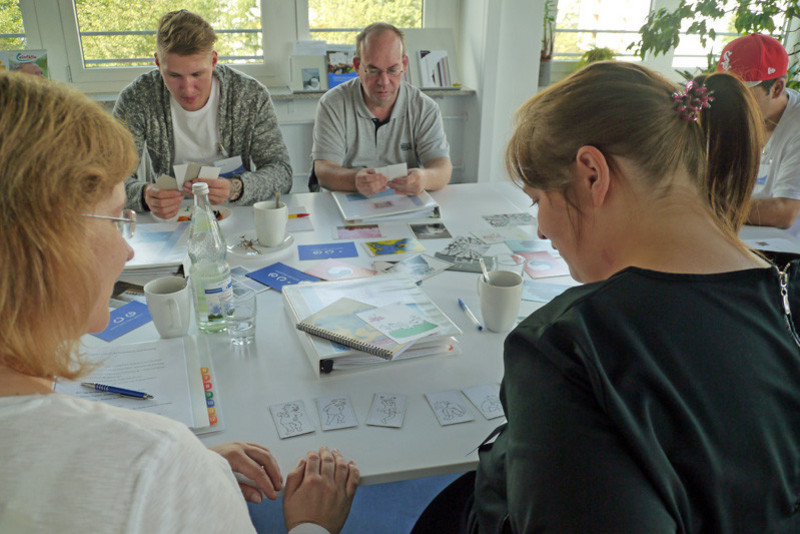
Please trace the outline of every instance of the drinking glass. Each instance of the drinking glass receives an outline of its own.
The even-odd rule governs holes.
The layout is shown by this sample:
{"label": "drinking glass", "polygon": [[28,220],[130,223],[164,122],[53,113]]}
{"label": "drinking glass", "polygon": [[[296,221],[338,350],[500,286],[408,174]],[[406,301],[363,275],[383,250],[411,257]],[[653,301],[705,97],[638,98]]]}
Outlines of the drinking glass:
{"label": "drinking glass", "polygon": [[239,346],[246,345],[254,341],[255,337],[256,311],[257,313],[256,297],[256,293],[252,290],[242,285],[233,284],[233,293],[226,317],[227,329],[233,344]]}

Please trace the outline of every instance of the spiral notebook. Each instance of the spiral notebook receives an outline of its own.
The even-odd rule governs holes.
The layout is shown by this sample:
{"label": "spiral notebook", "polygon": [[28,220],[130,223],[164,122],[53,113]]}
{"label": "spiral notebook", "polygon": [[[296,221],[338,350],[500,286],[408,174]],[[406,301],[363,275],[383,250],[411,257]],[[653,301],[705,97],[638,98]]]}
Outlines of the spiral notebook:
{"label": "spiral notebook", "polygon": [[[455,355],[461,352],[455,337],[462,332],[415,283],[405,275],[390,273],[357,279],[295,284],[283,287],[285,310],[293,326],[303,322],[314,324],[312,317],[343,298],[347,298],[371,309],[399,302],[409,305],[442,328],[436,335],[417,340],[402,350],[396,350],[390,360],[311,334],[296,328],[296,332],[315,375],[354,371],[358,369],[372,368],[400,360],[409,360],[424,356],[443,354]],[[379,345],[375,338],[370,342],[382,348],[392,345]],[[345,308],[340,317],[350,313],[350,308]],[[362,341],[368,336],[360,334],[355,337]],[[367,324],[358,317],[360,323]],[[336,316],[335,312],[327,315]]]}
{"label": "spiral notebook", "polygon": [[363,352],[377,356],[390,361],[409,346],[411,342],[401,344],[397,343],[357,316],[358,312],[374,309],[374,306],[343,297],[303,320],[296,325],[297,329],[351,348]]}

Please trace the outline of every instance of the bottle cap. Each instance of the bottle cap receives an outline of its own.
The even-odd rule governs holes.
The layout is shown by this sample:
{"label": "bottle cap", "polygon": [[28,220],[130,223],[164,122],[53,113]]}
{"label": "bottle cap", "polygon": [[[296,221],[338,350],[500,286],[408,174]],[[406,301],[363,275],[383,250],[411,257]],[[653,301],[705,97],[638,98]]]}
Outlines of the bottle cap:
{"label": "bottle cap", "polygon": [[208,184],[204,182],[195,182],[192,186],[192,191],[193,195],[202,194],[208,194],[209,190]]}

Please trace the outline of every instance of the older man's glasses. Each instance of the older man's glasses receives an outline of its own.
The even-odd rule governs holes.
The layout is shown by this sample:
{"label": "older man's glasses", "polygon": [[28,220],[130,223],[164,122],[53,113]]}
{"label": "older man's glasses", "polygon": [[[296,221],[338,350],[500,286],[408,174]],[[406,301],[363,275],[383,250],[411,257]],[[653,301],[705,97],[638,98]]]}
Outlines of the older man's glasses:
{"label": "older man's glasses", "polygon": [[385,72],[389,77],[395,78],[403,75],[405,69],[401,66],[397,65],[384,70],[370,66],[364,68],[364,72],[368,78],[376,78],[380,76]]}
{"label": "older man's glasses", "polygon": [[130,209],[124,209],[122,212],[120,217],[115,217],[91,214],[83,214],[83,216],[93,218],[113,221],[124,238],[129,239],[134,236],[136,221],[136,213]]}

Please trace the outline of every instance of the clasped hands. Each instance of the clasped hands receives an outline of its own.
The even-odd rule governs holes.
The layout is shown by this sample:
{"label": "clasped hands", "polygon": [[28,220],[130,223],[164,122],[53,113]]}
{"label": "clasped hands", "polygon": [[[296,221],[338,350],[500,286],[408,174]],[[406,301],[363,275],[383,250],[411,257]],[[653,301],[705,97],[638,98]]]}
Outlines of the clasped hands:
{"label": "clasped hands", "polygon": [[277,491],[284,489],[283,501],[284,519],[288,531],[302,523],[313,523],[324,527],[332,534],[339,533],[345,522],[361,476],[354,462],[346,460],[337,450],[331,451],[325,446],[316,451],[309,451],[288,475],[284,485],[278,464],[268,449],[258,444],[231,442],[210,448],[227,459],[234,472],[240,473],[254,482],[257,488],[241,481],[239,484],[245,499],[254,503],[261,503],[261,491],[271,500],[277,499]]}
{"label": "clasped hands", "polygon": [[406,176],[396,178],[389,180],[385,175],[375,172],[375,169],[362,169],[358,171],[355,177],[355,186],[358,192],[365,196],[370,196],[376,194],[389,188],[394,190],[396,194],[404,194],[410,196],[417,195],[425,190],[427,181],[425,176],[424,169],[416,168],[411,168]]}
{"label": "clasped hands", "polygon": [[178,214],[184,195],[192,195],[192,183],[197,182],[206,182],[209,187],[209,200],[212,205],[217,205],[229,199],[231,185],[228,179],[222,178],[212,179],[198,178],[194,180],[184,182],[182,190],[171,190],[161,189],[151,184],[145,185],[144,201],[155,216],[164,219],[171,218]]}

